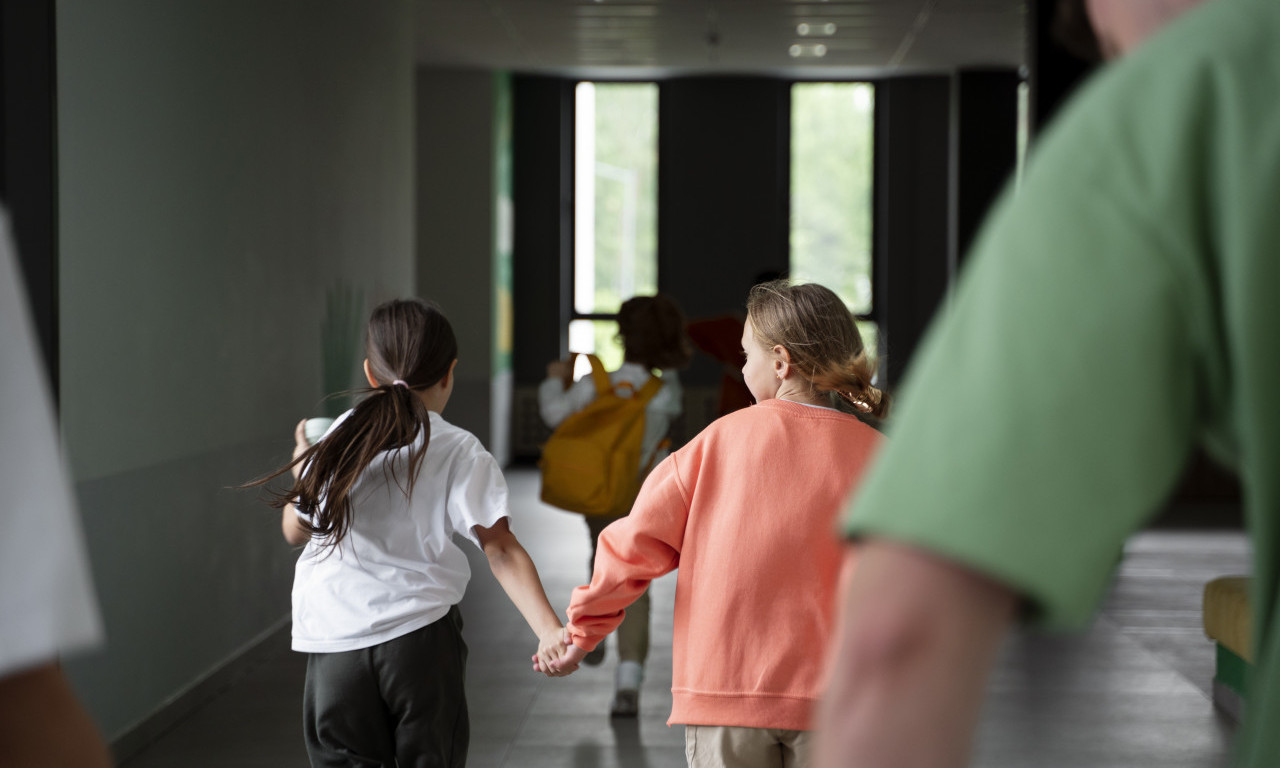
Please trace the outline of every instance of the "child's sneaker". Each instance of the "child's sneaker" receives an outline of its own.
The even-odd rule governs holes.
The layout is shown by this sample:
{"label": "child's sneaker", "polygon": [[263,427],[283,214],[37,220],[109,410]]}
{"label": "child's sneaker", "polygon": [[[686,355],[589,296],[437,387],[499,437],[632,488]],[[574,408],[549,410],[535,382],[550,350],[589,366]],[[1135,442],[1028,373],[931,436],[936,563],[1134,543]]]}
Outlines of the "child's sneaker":
{"label": "child's sneaker", "polygon": [[638,716],[638,706],[639,690],[643,677],[644,669],[641,663],[633,661],[621,661],[616,672],[616,690],[610,713],[611,717],[624,718],[633,718]]}
{"label": "child's sneaker", "polygon": [[610,715],[613,718],[634,718],[638,716],[638,698],[639,694],[638,690],[620,690],[615,692],[615,696],[611,706]]}

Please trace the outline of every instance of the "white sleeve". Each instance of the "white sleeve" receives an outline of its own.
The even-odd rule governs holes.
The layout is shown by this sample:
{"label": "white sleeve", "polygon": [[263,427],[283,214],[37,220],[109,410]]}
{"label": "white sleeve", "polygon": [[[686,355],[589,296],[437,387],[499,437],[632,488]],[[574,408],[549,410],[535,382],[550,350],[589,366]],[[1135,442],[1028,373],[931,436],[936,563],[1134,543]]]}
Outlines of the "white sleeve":
{"label": "white sleeve", "polygon": [[62,653],[98,644],[102,631],[77,514],[60,455],[53,412],[33,334],[6,219],[0,211],[0,333],[0,611],[0,676],[54,659]]}
{"label": "white sleeve", "polygon": [[655,396],[650,405],[655,412],[660,413],[672,419],[677,417],[683,412],[683,389],[677,372],[673,369],[662,370],[663,387]]}
{"label": "white sleeve", "polygon": [[448,493],[447,511],[452,529],[480,547],[480,543],[473,529],[476,525],[487,529],[509,515],[508,488],[496,459],[481,446],[473,437],[474,448],[455,463]]}
{"label": "white sleeve", "polygon": [[570,415],[583,409],[595,399],[595,386],[592,377],[588,375],[581,378],[568,389],[564,389],[561,380],[549,378],[540,383],[538,392],[540,413],[545,423],[553,429]]}

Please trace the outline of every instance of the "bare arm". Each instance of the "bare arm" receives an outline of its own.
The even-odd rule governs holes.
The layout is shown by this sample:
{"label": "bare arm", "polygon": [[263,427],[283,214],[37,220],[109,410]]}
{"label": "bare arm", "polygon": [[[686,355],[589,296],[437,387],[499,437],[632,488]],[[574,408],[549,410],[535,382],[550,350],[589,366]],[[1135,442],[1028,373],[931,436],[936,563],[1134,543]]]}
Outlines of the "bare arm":
{"label": "bare arm", "polygon": [[48,664],[0,678],[0,765],[18,768],[55,768],[59,766],[76,766],[80,768],[103,768],[112,764],[109,754],[98,730],[78,701],[56,663]]}
{"label": "bare arm", "polygon": [[[310,540],[310,535],[302,526],[297,514],[295,504],[289,503],[282,510],[282,532],[285,539],[290,545],[299,546],[306,544]],[[297,459],[310,445],[306,437],[305,429],[306,419],[302,419],[295,427],[295,447],[292,458]],[[296,478],[300,475],[301,469],[296,463],[291,469],[292,474]]]}
{"label": "bare arm", "polygon": [[311,539],[310,535],[303,527],[297,515],[295,505],[289,504],[282,509],[282,532],[285,539],[290,545],[297,546],[305,545]]}
{"label": "bare arm", "polygon": [[858,558],[845,592],[828,690],[819,712],[818,768],[845,766],[855,755],[859,765],[869,768],[953,768],[966,765],[990,667],[1012,618],[1017,596],[1012,591],[969,570],[918,549],[881,540],[873,540],[860,546]]}
{"label": "bare arm", "polygon": [[[548,378],[541,383],[538,390],[539,406],[540,415],[548,426],[554,429],[570,415],[582,409],[595,398],[595,388],[589,376],[577,382],[572,382],[571,376],[572,370],[568,363],[553,363],[548,365]],[[567,372],[568,376],[561,376]]]}
{"label": "bare arm", "polygon": [[572,671],[563,664],[550,662],[560,660],[565,652],[563,625],[548,600],[533,561],[511,531],[507,519],[503,518],[489,529],[478,526],[474,528],[494,576],[539,639],[538,661],[543,669],[555,669],[566,672]]}

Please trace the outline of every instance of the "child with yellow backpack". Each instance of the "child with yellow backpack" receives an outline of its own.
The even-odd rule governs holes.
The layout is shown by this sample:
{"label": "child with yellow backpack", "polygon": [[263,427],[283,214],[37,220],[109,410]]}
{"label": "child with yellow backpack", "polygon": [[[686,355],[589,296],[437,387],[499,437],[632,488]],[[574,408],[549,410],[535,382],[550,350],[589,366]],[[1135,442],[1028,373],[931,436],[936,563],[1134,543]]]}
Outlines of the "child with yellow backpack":
{"label": "child with yellow backpack", "polygon": [[[629,298],[620,307],[617,317],[625,361],[617,370],[606,373],[593,356],[593,374],[571,384],[572,359],[547,364],[547,378],[539,388],[540,413],[547,424],[556,430],[543,452],[543,499],[551,504],[583,514],[592,541],[589,569],[594,568],[596,544],[603,528],[627,514],[645,473],[668,455],[666,438],[672,421],[682,413],[683,392],[675,369],[687,366],[693,351],[684,331],[685,319],[677,303],[665,294]],[[615,674],[615,693],[610,712],[613,717],[636,717],[639,692],[649,648],[649,600],[647,590],[626,612],[626,617],[617,631],[619,664]],[[583,662],[597,666],[604,660],[603,642]],[[620,461],[630,465],[623,470],[610,467]],[[643,404],[642,419],[633,412]]]}

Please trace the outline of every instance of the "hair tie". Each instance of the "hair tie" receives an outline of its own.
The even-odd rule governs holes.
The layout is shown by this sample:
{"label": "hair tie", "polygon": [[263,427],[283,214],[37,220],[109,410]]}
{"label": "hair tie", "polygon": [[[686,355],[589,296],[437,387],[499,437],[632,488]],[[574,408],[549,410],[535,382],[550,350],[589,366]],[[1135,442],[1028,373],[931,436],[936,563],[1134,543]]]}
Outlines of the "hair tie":
{"label": "hair tie", "polygon": [[851,404],[856,409],[864,413],[871,413],[873,409],[871,404],[862,399],[855,396],[853,392],[838,391],[838,394]]}
{"label": "hair tie", "polygon": [[392,382],[392,386],[400,386],[409,389],[409,385],[403,380],[397,379]]}

